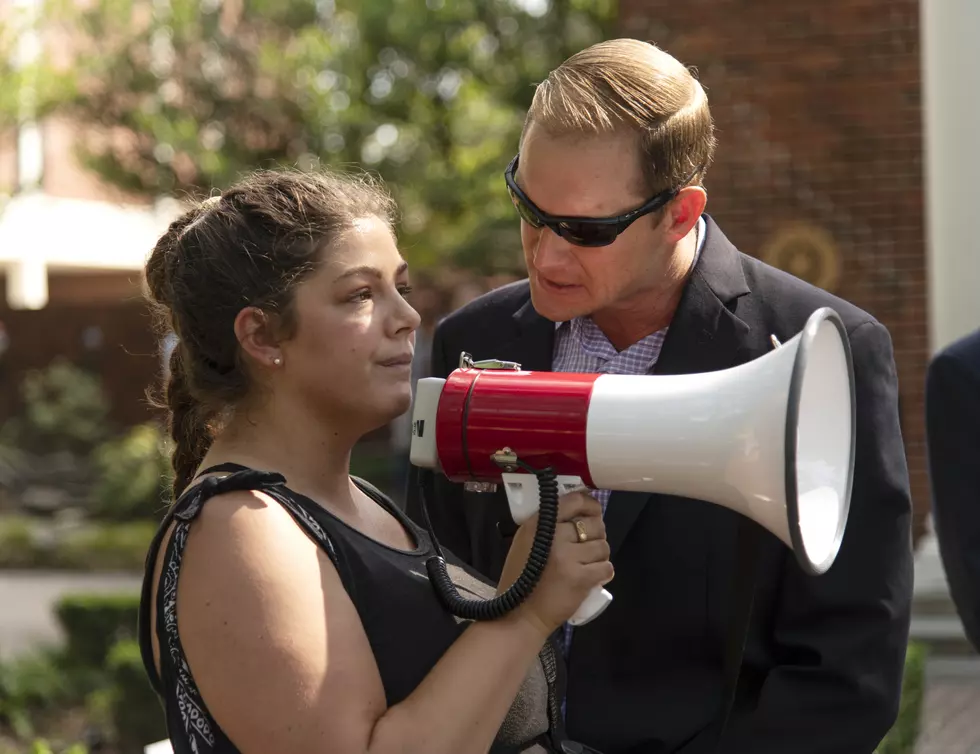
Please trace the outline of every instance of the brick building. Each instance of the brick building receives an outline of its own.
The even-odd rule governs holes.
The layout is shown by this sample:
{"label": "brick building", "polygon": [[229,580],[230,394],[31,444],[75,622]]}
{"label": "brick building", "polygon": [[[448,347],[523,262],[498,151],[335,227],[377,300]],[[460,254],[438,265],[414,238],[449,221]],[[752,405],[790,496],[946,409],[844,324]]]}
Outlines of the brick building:
{"label": "brick building", "polygon": [[[37,124],[38,165],[31,166],[24,139],[12,130],[0,135],[0,193],[14,196],[0,208],[0,324],[4,342],[0,359],[0,423],[18,410],[18,385],[28,369],[43,368],[59,355],[96,372],[102,379],[112,405],[112,419],[126,426],[149,418],[144,392],[158,371],[157,347],[142,298],[140,267],[175,208],[165,202],[157,207],[119,194],[81,169],[73,156],[70,124],[51,119]],[[37,169],[37,182],[25,182],[25,172]],[[9,279],[18,273],[30,279],[18,283]],[[28,300],[7,301],[10,296]]]}
{"label": "brick building", "polygon": [[709,210],[738,248],[817,284],[867,310],[888,327],[893,340],[900,383],[901,415],[919,528],[928,514],[929,494],[924,442],[923,392],[925,367],[929,356],[919,13],[919,0],[897,0],[884,4],[862,0],[827,0],[821,3],[794,3],[783,0],[693,0],[680,4],[646,0],[620,0],[620,33],[657,43],[687,65],[696,67],[707,92],[718,129],[719,145],[716,163],[708,174]]}
{"label": "brick building", "polygon": [[[0,129],[0,423],[18,411],[18,387],[26,371],[47,366],[55,357],[63,357],[99,373],[110,398],[113,419],[124,426],[148,419],[144,392],[158,371],[159,360],[141,294],[141,271],[145,257],[178,209],[172,200],[153,202],[127,195],[97,180],[74,158],[79,126],[53,117],[38,119],[34,110],[30,77],[17,83],[18,125]],[[14,49],[5,51],[14,70],[24,69],[44,55],[57,65],[70,66],[70,40],[55,35],[40,21],[41,0],[0,0],[0,18],[17,42]]]}
{"label": "brick building", "polygon": [[[698,70],[712,104],[720,142],[716,163],[708,175],[709,209],[738,247],[849,299],[878,317],[892,333],[900,381],[902,420],[919,523],[924,522],[929,504],[923,428],[923,378],[930,352],[980,318],[980,298],[970,292],[980,289],[980,261],[966,266],[959,259],[936,265],[926,221],[923,91],[924,81],[919,0],[834,0],[803,4],[772,0],[690,0],[682,5],[656,0],[620,0],[619,34],[653,41]],[[37,312],[9,311],[0,300],[0,322],[15,330],[5,361],[13,367],[40,366],[56,351],[100,365],[117,403],[130,421],[143,417],[141,390],[157,367],[134,268],[128,271],[50,271],[48,308]],[[42,125],[44,151],[43,191],[50,196],[126,201],[82,172],[71,157],[70,128],[52,121]],[[952,46],[950,34],[971,13],[976,0],[928,4],[937,15],[942,5],[950,19],[936,26],[934,50]],[[17,179],[16,134],[0,134],[0,191]],[[932,176],[929,206],[952,207],[958,197],[972,194],[956,185],[942,194],[954,167]],[[932,238],[968,222],[970,213],[955,205],[963,220],[957,221],[948,209],[933,223]],[[949,98],[964,104],[963,88],[950,76],[948,67],[925,67],[934,79],[949,80]],[[935,312],[943,290],[959,286],[958,306]],[[947,162],[962,160],[980,170],[980,152],[950,151]],[[0,361],[0,419],[9,410],[10,398]],[[940,245],[955,246],[961,239],[955,236]],[[965,37],[960,52],[975,43]]]}

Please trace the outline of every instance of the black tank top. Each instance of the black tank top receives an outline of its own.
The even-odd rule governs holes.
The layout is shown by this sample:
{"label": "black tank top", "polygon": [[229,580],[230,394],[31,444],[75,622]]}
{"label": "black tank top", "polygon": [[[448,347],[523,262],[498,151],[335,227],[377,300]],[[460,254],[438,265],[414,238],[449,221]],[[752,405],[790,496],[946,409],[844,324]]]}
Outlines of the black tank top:
{"label": "black tank top", "polygon": [[[208,476],[187,490],[169,511],[152,542],[146,560],[140,611],[139,640],[145,669],[164,706],[168,732],[175,754],[239,754],[212,717],[195,683],[180,643],[176,611],[177,582],[189,528],[202,506],[210,497],[235,490],[259,490],[283,505],[301,528],[329,555],[361,619],[379,669],[389,707],[401,702],[413,691],[468,624],[446,612],[429,581],[424,562],[435,552],[429,535],[406,516],[383,493],[361,479],[351,479],[369,497],[395,517],[416,541],[417,549],[409,552],[389,547],[357,531],[308,498],[288,488],[283,475],[255,470],[234,464],[223,464],[200,473],[232,472],[225,476]],[[564,739],[560,707],[565,677],[554,642],[548,641],[531,668],[490,750],[491,754],[590,751]],[[444,550],[450,575],[464,597],[493,597],[495,587]],[[156,601],[156,627],[149,626],[153,574],[158,552],[171,522],[176,522],[167,548]],[[161,649],[161,674],[156,673],[150,631],[155,629]]]}

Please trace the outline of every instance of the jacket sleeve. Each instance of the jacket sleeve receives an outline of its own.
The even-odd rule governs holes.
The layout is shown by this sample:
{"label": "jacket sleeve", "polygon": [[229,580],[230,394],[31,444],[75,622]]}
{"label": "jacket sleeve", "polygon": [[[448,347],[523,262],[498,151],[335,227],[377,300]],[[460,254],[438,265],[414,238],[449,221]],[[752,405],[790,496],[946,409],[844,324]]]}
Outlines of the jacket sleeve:
{"label": "jacket sleeve", "polygon": [[946,351],[939,354],[929,366],[926,389],[926,411],[929,467],[933,496],[932,513],[941,556],[953,599],[970,641],[980,651],[980,374],[971,370],[956,354]]}
{"label": "jacket sleeve", "polygon": [[913,579],[913,554],[911,540],[911,503],[907,466],[899,418],[897,378],[890,335],[878,322],[867,322],[853,329],[849,337],[854,358],[857,412],[855,474],[848,521],[838,557],[828,572],[815,577],[802,572],[787,549],[770,635],[778,664],[765,676],[755,713],[734,719],[721,749],[728,754],[871,754],[897,718],[909,629]]}

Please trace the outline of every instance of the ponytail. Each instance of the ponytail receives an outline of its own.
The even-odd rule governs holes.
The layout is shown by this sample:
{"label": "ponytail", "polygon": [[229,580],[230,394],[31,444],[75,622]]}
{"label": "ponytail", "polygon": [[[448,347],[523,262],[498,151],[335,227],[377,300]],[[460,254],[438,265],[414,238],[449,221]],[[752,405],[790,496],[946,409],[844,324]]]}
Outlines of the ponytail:
{"label": "ponytail", "polygon": [[169,368],[170,374],[165,390],[165,398],[168,411],[168,427],[173,443],[171,463],[174,472],[173,489],[173,499],[177,499],[193,481],[197,470],[213,440],[208,423],[211,414],[191,393],[182,355],[183,345],[178,341],[171,354]]}

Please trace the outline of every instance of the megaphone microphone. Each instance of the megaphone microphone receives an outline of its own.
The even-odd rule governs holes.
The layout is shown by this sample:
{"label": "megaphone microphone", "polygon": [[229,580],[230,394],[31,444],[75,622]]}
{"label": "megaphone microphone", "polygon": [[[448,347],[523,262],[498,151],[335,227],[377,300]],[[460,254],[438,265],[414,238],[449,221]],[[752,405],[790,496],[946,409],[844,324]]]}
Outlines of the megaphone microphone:
{"label": "megaphone microphone", "polygon": [[[762,357],[727,370],[687,375],[621,375],[524,371],[519,364],[494,360],[475,362],[464,352],[459,367],[446,378],[424,378],[417,382],[410,461],[417,467],[443,473],[451,482],[503,484],[514,521],[521,525],[541,509],[532,554],[521,580],[482,610],[456,594],[442,566],[436,589],[455,613],[491,618],[515,607],[535,585],[550,550],[559,494],[582,488],[659,493],[712,502],[751,518],[789,546],[802,570],[815,576],[824,573],[836,559],[846,525],[853,481],[856,417],[853,363],[846,330],[837,312],[823,307],[810,316],[801,332]],[[597,617],[613,599],[609,592],[597,586],[569,622],[579,626]]]}

